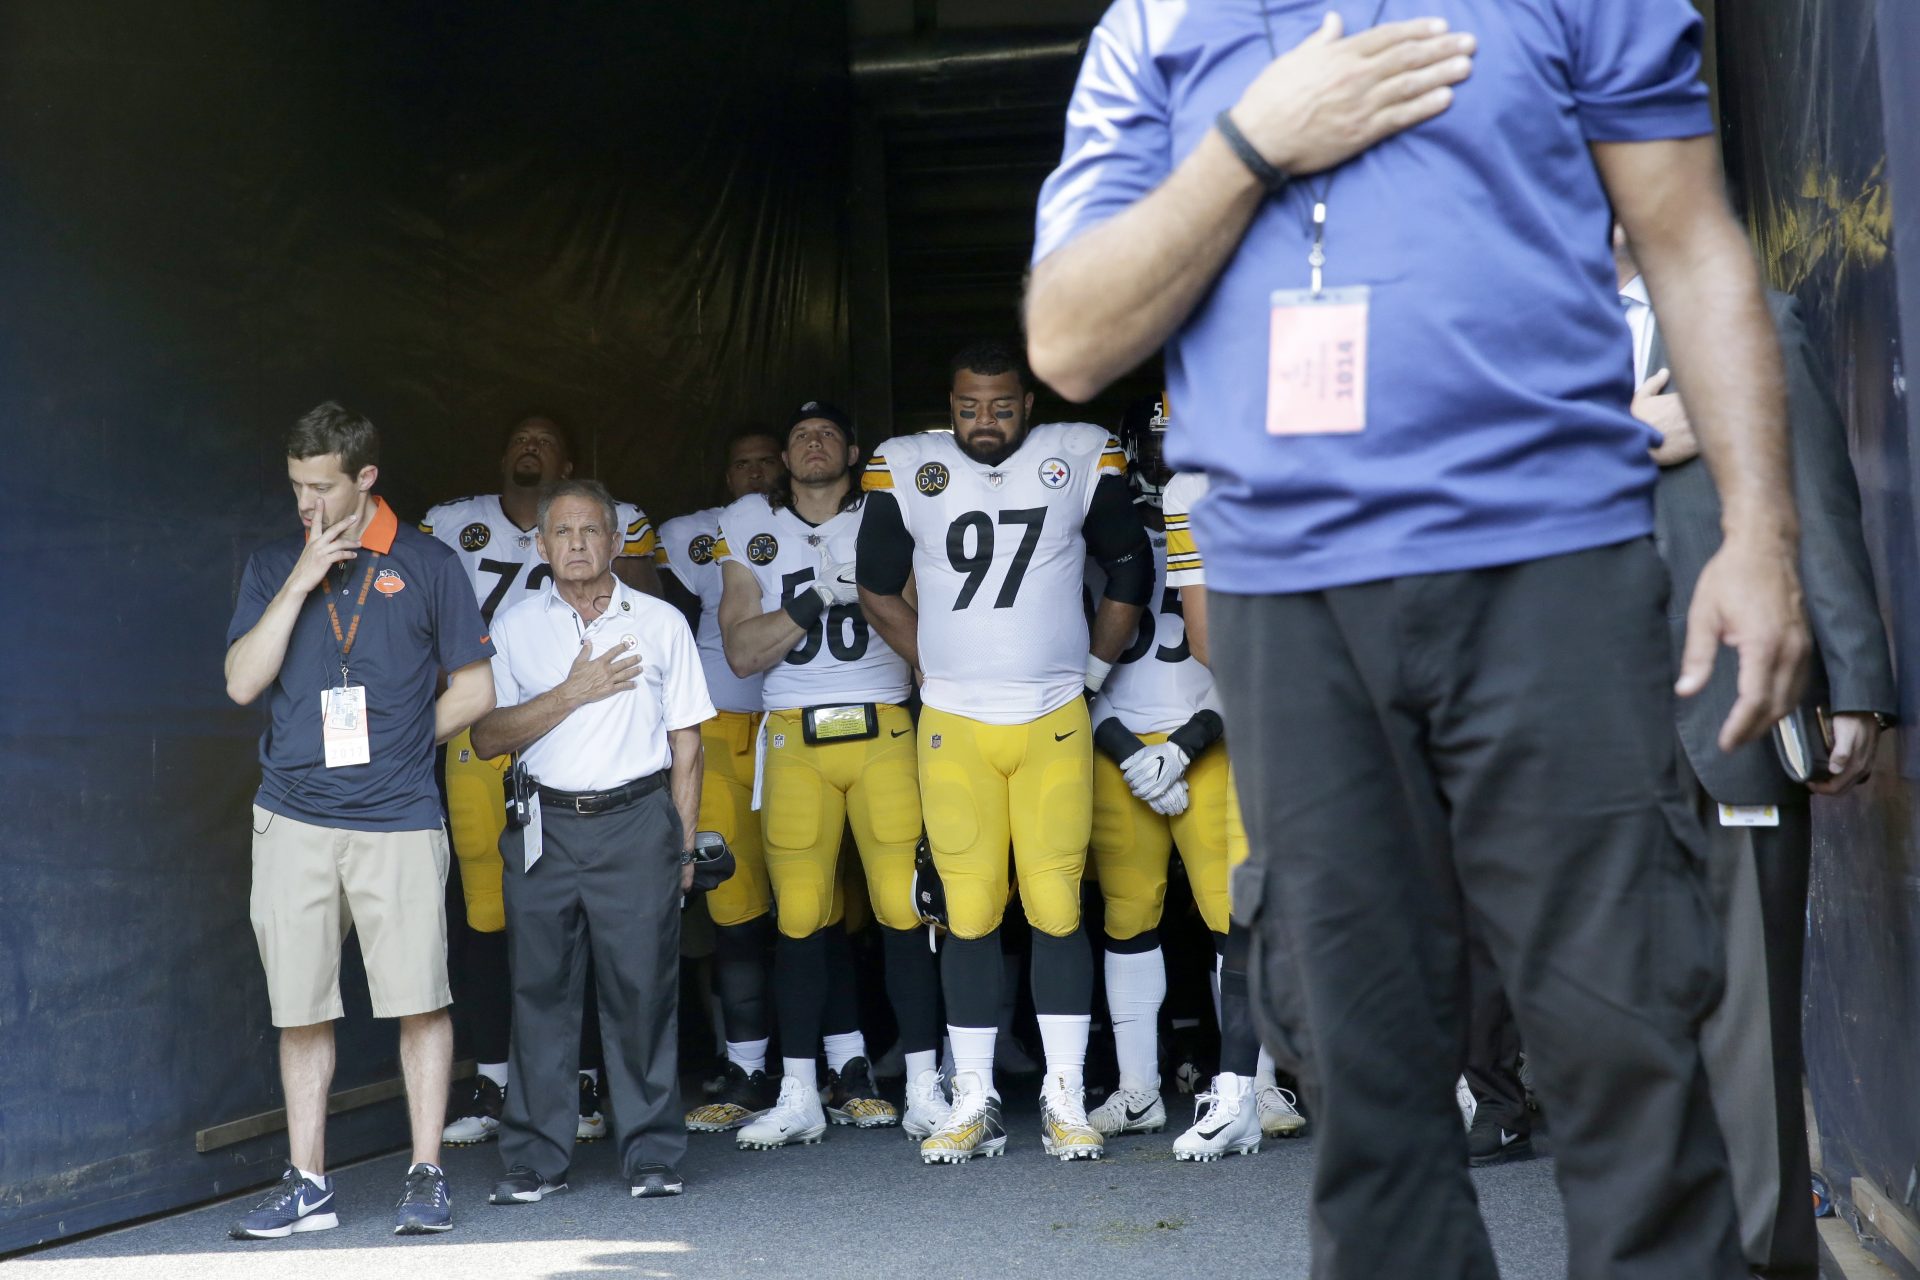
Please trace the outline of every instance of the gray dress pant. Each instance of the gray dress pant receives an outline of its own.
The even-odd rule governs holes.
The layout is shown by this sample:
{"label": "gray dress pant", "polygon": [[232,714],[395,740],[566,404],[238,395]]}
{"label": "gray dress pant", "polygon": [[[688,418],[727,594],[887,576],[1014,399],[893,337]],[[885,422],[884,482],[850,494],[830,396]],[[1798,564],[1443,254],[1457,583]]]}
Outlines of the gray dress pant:
{"label": "gray dress pant", "polygon": [[1253,859],[1235,882],[1235,916],[1252,921],[1254,1005],[1272,1049],[1302,1069],[1318,1131],[1311,1211],[1315,1277],[1325,1280],[1480,1280],[1497,1272],[1468,1171],[1463,1128],[1453,1098],[1467,1031],[1466,926],[1483,936],[1535,1062],[1536,1087],[1555,1130],[1556,1175],[1566,1204],[1570,1277],[1701,1280],[1744,1277],[1725,1149],[1709,1098],[1697,1030],[1721,991],[1721,964],[1700,855],[1702,835],[1676,774],[1665,570],[1648,539],[1498,568],[1402,578],[1310,593],[1209,597],[1218,676]]}
{"label": "gray dress pant", "polygon": [[513,987],[510,1075],[499,1142],[505,1166],[525,1165],[551,1182],[565,1178],[575,1145],[579,1103],[577,1073],[581,1012],[590,953],[595,974],[611,1117],[623,1172],[631,1177],[642,1164],[677,1164],[688,1146],[677,1089],[681,823],[665,786],[616,811],[586,816],[543,804],[543,856],[530,871],[524,870],[523,832],[510,827],[502,838],[503,890]]}
{"label": "gray dress pant", "polygon": [[1808,804],[1781,805],[1778,827],[1721,827],[1713,799],[1697,790],[1708,831],[1713,900],[1723,924],[1727,963],[1726,994],[1703,1028],[1702,1045],[1714,1103],[1729,1147],[1743,1248],[1751,1264],[1769,1280],[1818,1280],[1819,1247],[1811,1200],[1811,1175],[1802,1087],[1804,1068],[1801,1029],[1802,976],[1812,844],[1811,813]]}

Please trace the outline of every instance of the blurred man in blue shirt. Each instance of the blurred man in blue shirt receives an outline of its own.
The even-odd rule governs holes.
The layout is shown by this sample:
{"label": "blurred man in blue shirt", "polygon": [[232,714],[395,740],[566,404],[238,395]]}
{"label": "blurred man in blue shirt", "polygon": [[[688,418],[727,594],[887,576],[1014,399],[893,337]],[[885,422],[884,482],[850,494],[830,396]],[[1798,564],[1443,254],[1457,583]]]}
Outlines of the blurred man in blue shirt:
{"label": "blurred man in blue shirt", "polygon": [[[1462,1055],[1464,921],[1482,929],[1510,990],[1555,1127],[1573,1276],[1740,1276],[1722,1142],[1704,1091],[1696,1027],[1718,991],[1719,959],[1702,893],[1698,825],[1679,798],[1670,699],[1701,687],[1721,641],[1741,651],[1741,695],[1720,735],[1723,748],[1755,736],[1792,703],[1807,645],[1793,560],[1796,521],[1786,480],[1780,364],[1749,250],[1725,206],[1699,63],[1700,21],[1684,0],[1428,0],[1414,22],[1377,0],[1200,4],[1120,0],[1096,31],[1070,108],[1063,160],[1041,195],[1028,315],[1033,368],[1067,396],[1084,399],[1165,343],[1170,401],[1180,407],[1169,460],[1212,479],[1191,524],[1209,565],[1216,660],[1255,858],[1235,889],[1235,910],[1255,925],[1254,978],[1272,1039],[1303,1064],[1320,1129],[1314,1204],[1316,1276],[1493,1276],[1449,1088]],[[1680,684],[1671,685],[1663,570],[1652,548],[1650,433],[1630,416],[1631,352],[1614,287],[1608,237],[1613,213],[1634,238],[1725,505],[1725,543],[1695,590]]]}

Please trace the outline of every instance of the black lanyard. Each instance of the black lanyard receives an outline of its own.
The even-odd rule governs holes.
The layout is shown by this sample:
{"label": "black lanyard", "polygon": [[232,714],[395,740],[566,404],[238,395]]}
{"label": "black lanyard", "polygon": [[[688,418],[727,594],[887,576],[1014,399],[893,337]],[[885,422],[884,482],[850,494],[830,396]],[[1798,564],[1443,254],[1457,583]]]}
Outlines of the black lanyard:
{"label": "black lanyard", "polygon": [[[1312,199],[1311,209],[1305,212],[1303,228],[1311,236],[1312,244],[1308,259],[1311,271],[1311,291],[1318,296],[1323,290],[1323,270],[1326,260],[1324,247],[1328,199],[1336,170],[1321,174],[1317,188],[1311,180],[1303,179],[1299,185]],[[1261,0],[1261,13],[1264,37],[1271,59],[1277,59],[1279,54],[1271,25],[1268,0]],[[1378,0],[1368,27],[1377,26],[1386,6],[1387,0]]]}
{"label": "black lanyard", "polygon": [[327,586],[326,606],[330,619],[334,638],[339,649],[342,688],[347,684],[348,658],[356,637],[364,606],[374,579],[379,556],[377,552],[368,552],[370,558],[355,607],[349,623],[344,632],[330,590],[330,574]]}

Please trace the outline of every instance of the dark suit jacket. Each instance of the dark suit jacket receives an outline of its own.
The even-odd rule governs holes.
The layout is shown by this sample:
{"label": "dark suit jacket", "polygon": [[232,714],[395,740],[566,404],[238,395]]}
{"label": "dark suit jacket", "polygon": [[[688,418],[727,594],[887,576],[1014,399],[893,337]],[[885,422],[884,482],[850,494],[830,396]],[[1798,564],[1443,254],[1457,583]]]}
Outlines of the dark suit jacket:
{"label": "dark suit jacket", "polygon": [[[1787,383],[1789,428],[1795,491],[1801,523],[1800,569],[1815,652],[1808,698],[1840,711],[1894,713],[1896,705],[1889,652],[1861,527],[1860,500],[1841,417],[1791,296],[1770,291],[1768,299],[1781,343]],[[1737,694],[1737,655],[1723,647],[1707,687],[1692,698],[1679,700],[1678,731],[1689,760],[1709,795],[1720,803],[1744,805],[1808,803],[1810,792],[1786,777],[1768,736],[1728,754],[1720,752],[1716,738]],[[1720,503],[1704,460],[1697,458],[1662,471],[1656,487],[1656,543],[1671,573],[1670,623],[1676,664],[1684,642],[1686,616],[1700,571],[1721,543]],[[1647,366],[1649,373],[1667,366],[1667,349],[1656,323]]]}

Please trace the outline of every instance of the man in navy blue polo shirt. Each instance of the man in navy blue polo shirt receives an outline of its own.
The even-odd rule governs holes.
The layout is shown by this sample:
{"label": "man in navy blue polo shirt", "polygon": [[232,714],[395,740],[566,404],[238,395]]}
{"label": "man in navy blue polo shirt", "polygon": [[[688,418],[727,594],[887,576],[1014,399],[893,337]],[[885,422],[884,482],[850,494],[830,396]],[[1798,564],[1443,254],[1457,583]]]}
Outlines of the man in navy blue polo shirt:
{"label": "man in navy blue polo shirt", "polygon": [[398,1018],[414,1152],[395,1219],[395,1234],[439,1232],[453,1225],[446,1179],[437,1162],[452,1056],[444,899],[449,853],[433,771],[433,746],[463,731],[493,707],[489,641],[473,595],[453,551],[401,521],[371,490],[378,473],[378,435],[369,420],[329,401],[302,417],[289,435],[287,471],[305,531],[271,542],[251,555],[242,578],[224,665],[229,696],[244,706],[267,694],[270,718],[259,748],[263,779],[254,802],[251,911],[279,1041],[291,1163],[281,1181],[231,1230],[234,1238],[272,1238],[335,1226],[332,1180],[325,1174],[325,1120],[334,1060],[333,1021],[343,1013],[339,985],[340,947],[349,926],[358,931],[375,1016]]}
{"label": "man in navy blue polo shirt", "polygon": [[1652,546],[1650,433],[1630,416],[1631,353],[1612,278],[1609,200],[1637,246],[1725,506],[1725,541],[1694,593],[1679,693],[1699,689],[1723,640],[1740,650],[1742,694],[1721,734],[1722,747],[1753,737],[1790,706],[1806,652],[1786,477],[1780,363],[1749,250],[1726,208],[1698,57],[1701,22],[1684,0],[1419,0],[1417,21],[1382,0],[1265,0],[1228,6],[1118,0],[1094,35],[1069,112],[1064,158],[1041,195],[1028,316],[1034,370],[1070,397],[1085,398],[1162,344],[1178,423],[1167,456],[1212,480],[1191,521],[1210,570],[1214,653],[1254,856],[1235,888],[1235,912],[1253,923],[1255,981],[1276,1047],[1307,1063],[1319,1131],[1313,1216],[1316,1276],[1493,1276],[1450,1089],[1462,1059],[1465,920],[1483,933],[1509,989],[1554,1128],[1573,1276],[1742,1276],[1723,1146],[1705,1092],[1696,1030],[1718,987],[1718,957],[1698,866],[1699,832],[1677,789],[1663,568]]}

